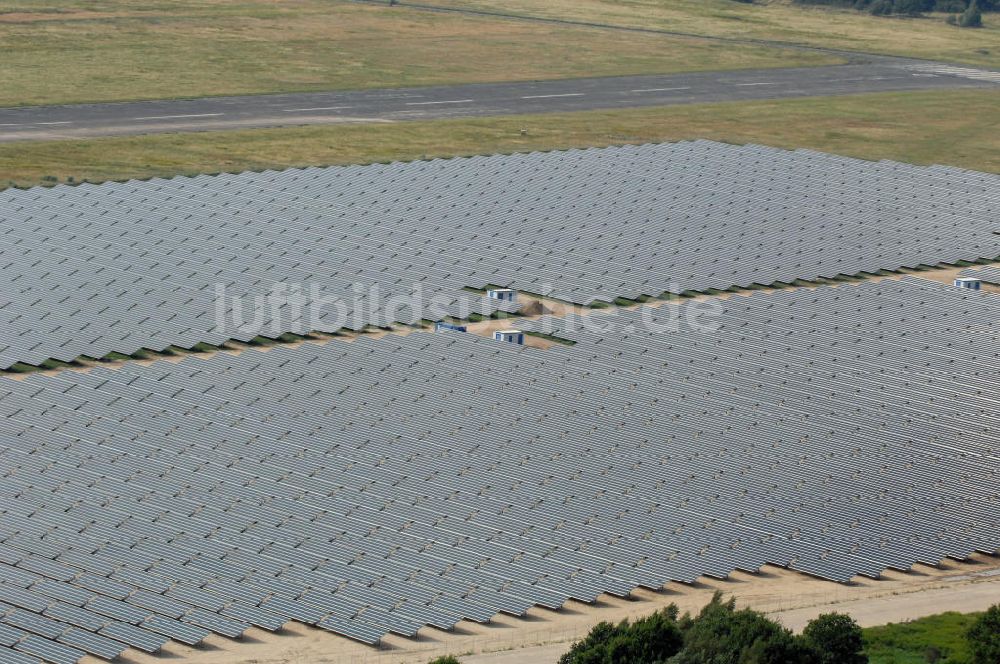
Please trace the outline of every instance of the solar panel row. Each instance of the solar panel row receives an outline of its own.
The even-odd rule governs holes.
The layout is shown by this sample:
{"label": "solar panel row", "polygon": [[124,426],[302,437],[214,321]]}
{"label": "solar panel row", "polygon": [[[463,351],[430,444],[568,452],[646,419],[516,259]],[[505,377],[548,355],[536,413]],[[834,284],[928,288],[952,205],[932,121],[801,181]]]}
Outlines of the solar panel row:
{"label": "solar panel row", "polygon": [[169,639],[195,644],[211,633],[235,637],[252,625],[273,630],[294,619],[373,645],[387,632],[411,637],[428,624],[447,630],[462,619],[488,621],[498,611],[520,616],[534,605],[557,608],[571,598],[591,602],[599,596],[776,564],[837,581],[999,548],[1000,452],[994,434],[1000,415],[995,393],[999,302],[994,296],[909,279],[724,299],[715,332],[654,330],[675,305],[594,315],[585,328],[565,319],[535,321],[578,343],[539,351],[469,335],[425,333],[163,362],[0,382],[0,647],[58,662],[130,646],[153,652]]}
{"label": "solar panel row", "polygon": [[[0,367],[137,351],[311,331],[329,332],[508,309],[514,306],[476,300],[464,305],[462,288],[495,284],[584,304],[672,292],[739,287],[1000,256],[995,220],[1000,206],[1000,177],[939,166],[920,167],[891,162],[869,162],[813,152],[696,142],[228,175],[3,191],[0,200]],[[293,301],[300,286],[311,303],[328,302],[305,311]]]}
{"label": "solar panel row", "polygon": [[964,277],[977,278],[986,283],[996,285],[1000,284],[1000,268],[993,266],[984,266],[986,267],[973,268],[965,270],[959,273],[959,277]]}

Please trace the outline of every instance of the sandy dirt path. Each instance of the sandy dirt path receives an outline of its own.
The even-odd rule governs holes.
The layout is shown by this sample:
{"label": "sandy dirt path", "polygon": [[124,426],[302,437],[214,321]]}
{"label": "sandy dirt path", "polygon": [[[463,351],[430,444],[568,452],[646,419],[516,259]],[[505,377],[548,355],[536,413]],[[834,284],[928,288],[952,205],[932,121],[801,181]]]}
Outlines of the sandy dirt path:
{"label": "sandy dirt path", "polygon": [[[872,599],[862,599],[775,612],[770,615],[795,631],[800,631],[811,620],[820,614],[834,610],[851,615],[863,627],[910,621],[914,619],[948,610],[957,610],[965,612],[981,611],[1000,601],[1000,570],[991,570],[997,574],[983,576],[971,583],[956,583],[952,586],[917,591]],[[516,650],[475,655],[462,658],[463,664],[520,664],[526,662],[541,664],[554,664],[567,649],[568,643],[558,643],[531,647]]]}

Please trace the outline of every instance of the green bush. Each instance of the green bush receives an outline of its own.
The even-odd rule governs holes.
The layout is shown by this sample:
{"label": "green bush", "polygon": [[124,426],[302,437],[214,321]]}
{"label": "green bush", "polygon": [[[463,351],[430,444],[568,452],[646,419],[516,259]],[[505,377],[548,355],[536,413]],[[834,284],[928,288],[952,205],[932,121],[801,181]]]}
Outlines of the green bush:
{"label": "green bush", "polygon": [[447,655],[445,656],[441,656],[435,659],[430,661],[429,664],[460,664],[459,660],[455,657],[451,655]]}
{"label": "green bush", "polygon": [[683,648],[675,658],[670,660],[670,664],[819,664],[819,657],[803,639],[794,636],[790,631],[758,612],[749,609],[735,610],[735,599],[723,602],[718,592],[704,609],[686,625]]}
{"label": "green bush", "polygon": [[674,604],[650,616],[630,622],[625,620],[615,625],[603,621],[559,659],[559,664],[867,664],[868,659],[861,651],[861,630],[851,618],[835,614],[826,614],[809,623],[802,637],[798,636],[761,613],[748,609],[737,610],[733,599],[723,601],[721,593],[716,593],[710,602],[694,617],[688,614],[678,618],[678,609]]}
{"label": "green bush", "polygon": [[982,15],[977,0],[973,0],[966,11],[962,13],[958,20],[959,27],[968,28],[975,28],[982,27]]}
{"label": "green bush", "polygon": [[966,636],[970,653],[972,657],[973,664],[997,664],[1000,660],[1000,603],[991,607],[979,617],[968,631]]}
{"label": "green bush", "polygon": [[641,618],[630,624],[627,619],[615,625],[603,621],[595,626],[583,641],[575,643],[568,652],[560,658],[559,664],[636,664],[664,662],[680,650],[683,638],[677,620],[678,610],[676,605],[672,605],[645,618]]}
{"label": "green bush", "polygon": [[866,664],[869,660],[863,652],[863,639],[861,627],[849,615],[834,613],[820,615],[806,626],[802,635],[806,642],[818,653],[821,664]]}

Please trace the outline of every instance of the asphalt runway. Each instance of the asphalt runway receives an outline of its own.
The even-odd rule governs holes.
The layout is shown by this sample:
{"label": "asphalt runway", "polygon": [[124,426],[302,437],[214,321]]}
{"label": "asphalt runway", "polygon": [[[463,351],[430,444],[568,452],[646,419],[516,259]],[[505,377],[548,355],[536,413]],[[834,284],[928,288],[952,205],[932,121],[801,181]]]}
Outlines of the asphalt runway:
{"label": "asphalt runway", "polygon": [[63,139],[340,123],[371,123],[663,106],[711,102],[742,101],[900,91],[987,87],[1000,87],[1000,72],[913,60],[882,58],[871,61],[821,67],[767,69],[504,83],[473,84],[411,88],[240,96],[113,103],[0,108],[0,142]]}

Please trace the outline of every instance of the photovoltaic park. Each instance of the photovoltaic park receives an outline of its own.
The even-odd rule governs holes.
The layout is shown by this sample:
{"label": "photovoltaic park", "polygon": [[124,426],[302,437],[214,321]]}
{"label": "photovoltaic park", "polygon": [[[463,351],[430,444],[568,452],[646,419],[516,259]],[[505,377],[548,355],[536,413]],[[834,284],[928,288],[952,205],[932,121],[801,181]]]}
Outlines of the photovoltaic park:
{"label": "photovoltaic park", "polygon": [[[411,325],[407,333],[187,356],[178,361],[124,362],[0,379],[0,661],[67,663],[164,648],[302,623],[376,647],[389,634],[402,637],[582,602],[779,566],[837,584],[1000,550],[1000,408],[994,385],[1000,366],[1000,301],[994,293],[890,273],[929,266],[995,261],[1000,255],[1000,177],[952,168],[857,160],[813,152],[697,142],[18,190],[0,193],[0,356],[3,368],[241,340],[240,333],[217,325],[217,287],[251,298],[284,283],[319,284],[324,294],[358,306],[362,291],[364,316],[328,320],[312,331],[287,311],[269,313],[287,333]],[[386,304],[394,297],[445,298],[441,320],[458,318],[462,294],[493,287],[578,306],[569,315],[518,317],[520,303],[479,299],[472,314],[512,316],[518,330],[554,341],[544,349],[456,331],[436,332]],[[961,275],[1000,284],[997,268],[979,265]]]}
{"label": "photovoltaic park", "polygon": [[[259,327],[297,334],[415,323],[413,310],[387,306],[395,297],[425,303],[437,300],[438,319],[461,313],[463,289],[498,285],[583,305],[690,291],[703,292],[1000,257],[1000,236],[994,233],[1000,208],[1000,177],[947,167],[868,162],[811,152],[697,142],[227,175],[4,191],[0,195],[0,368],[74,359],[251,339],[260,333],[219,325],[218,291],[247,299],[269,293],[275,284],[310,284],[321,298],[342,303],[342,312],[331,305],[310,321],[291,307],[263,312]],[[489,315],[497,307],[475,300],[473,313]]]}

